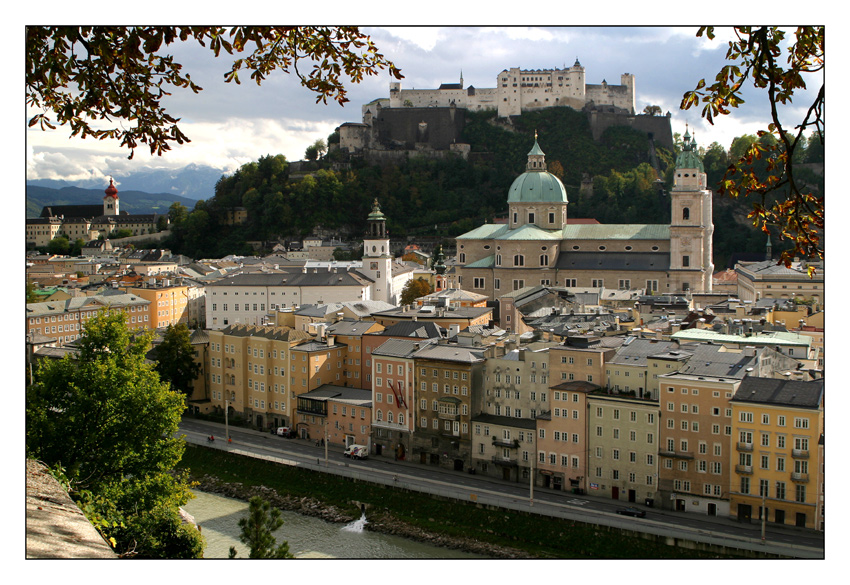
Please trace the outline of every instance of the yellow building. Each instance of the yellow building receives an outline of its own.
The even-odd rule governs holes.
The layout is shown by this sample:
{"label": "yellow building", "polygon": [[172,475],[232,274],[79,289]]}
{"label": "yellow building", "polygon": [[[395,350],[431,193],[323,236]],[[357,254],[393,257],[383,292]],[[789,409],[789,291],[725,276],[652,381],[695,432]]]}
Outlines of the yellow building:
{"label": "yellow building", "polygon": [[239,414],[260,427],[288,426],[293,420],[296,393],[291,388],[297,358],[293,358],[291,348],[312,338],[309,334],[288,328],[263,326],[233,325],[220,330],[209,330],[209,360],[208,369],[210,381],[209,409],[222,413],[226,407],[231,415]]}
{"label": "yellow building", "polygon": [[153,329],[162,328],[180,323],[188,324],[189,318],[189,287],[166,284],[140,287],[134,286],[125,287],[126,291],[149,301],[149,327]]}
{"label": "yellow building", "polygon": [[824,526],[823,509],[823,462],[819,446],[822,442],[823,422],[824,380],[802,381],[749,377],[744,379],[731,401],[733,464],[731,483],[730,516],[742,521],[762,521],[762,509],[766,509],[764,521],[822,530]]}
{"label": "yellow building", "polygon": [[27,303],[25,311],[27,332],[31,335],[42,335],[61,345],[79,338],[87,321],[103,310],[116,310],[125,313],[127,325],[131,329],[150,329],[149,323],[150,301],[133,294],[113,294],[73,297],[65,300],[31,303]]}

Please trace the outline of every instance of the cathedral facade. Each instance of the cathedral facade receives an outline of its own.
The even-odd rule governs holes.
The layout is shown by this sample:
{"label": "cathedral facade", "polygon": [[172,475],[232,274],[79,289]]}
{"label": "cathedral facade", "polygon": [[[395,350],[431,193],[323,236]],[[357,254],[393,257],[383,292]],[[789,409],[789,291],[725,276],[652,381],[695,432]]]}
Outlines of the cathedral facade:
{"label": "cathedral facade", "polygon": [[690,292],[710,292],[714,267],[712,257],[712,194],[706,187],[706,176],[694,142],[686,131],[682,152],[677,157],[673,188],[671,192],[672,220],[670,224],[602,224],[571,221],[568,217],[568,202],[566,190],[558,178],[546,170],[545,155],[536,141],[528,156],[526,171],[515,179],[508,193],[509,222],[501,224],[485,224],[456,238],[458,287],[488,295],[491,299],[528,286],[543,285],[586,288],[642,289],[647,294],[686,294]]}

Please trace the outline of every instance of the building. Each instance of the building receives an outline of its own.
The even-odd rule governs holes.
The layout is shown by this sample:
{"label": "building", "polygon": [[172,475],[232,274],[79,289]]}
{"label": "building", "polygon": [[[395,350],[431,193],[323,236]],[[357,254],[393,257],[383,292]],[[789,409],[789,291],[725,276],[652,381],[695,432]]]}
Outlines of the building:
{"label": "building", "polygon": [[635,114],[635,77],[627,73],[621,75],[621,86],[609,85],[605,80],[599,85],[586,85],[584,68],[577,59],[573,66],[558,69],[528,70],[513,68],[504,70],[497,75],[496,88],[464,88],[462,73],[459,83],[446,83],[433,90],[402,89],[400,82],[391,82],[389,104],[390,108],[415,107],[446,107],[453,106],[470,110],[496,109],[501,117],[519,115],[525,111],[557,106],[567,106],[579,110],[590,104],[597,106],[609,105],[631,114]]}
{"label": "building", "polygon": [[823,474],[824,464],[822,460],[824,380],[806,382],[756,377],[749,377],[744,379],[730,401],[733,453],[729,516],[743,522],[760,521],[823,530]]}
{"label": "building", "polygon": [[133,236],[158,232],[160,219],[167,223],[168,218],[155,213],[151,214],[132,214],[120,211],[118,192],[111,179],[105,193],[102,206],[94,205],[70,205],[45,207],[39,218],[26,219],[26,247],[46,247],[52,239],[65,235],[70,240],[82,239],[87,242],[99,239],[100,236],[109,237],[112,232],[118,230],[129,230]]}
{"label": "building", "polygon": [[135,294],[110,291],[110,294],[75,297],[64,300],[30,303],[25,304],[27,335],[44,336],[60,346],[78,339],[82,333],[86,322],[100,312],[106,310],[121,311],[126,317],[127,326],[131,329],[152,329],[152,302]]}
{"label": "building", "polygon": [[417,426],[412,438],[412,460],[460,471],[472,467],[472,437],[471,428],[473,396],[481,392],[485,360],[483,348],[436,343],[424,346],[415,353],[415,367],[418,373],[415,397],[419,407],[417,414]]}
{"label": "building", "polygon": [[[773,259],[757,262],[743,262],[736,264],[735,269],[737,276],[737,293],[739,298],[744,301],[755,301],[762,298],[791,299],[795,297],[815,301],[822,304],[825,300],[825,289],[824,266],[823,262],[808,263],[794,260],[789,268]],[[808,270],[810,263],[815,269],[814,275],[809,276]]]}
{"label": "building", "polygon": [[709,515],[728,516],[730,498],[732,431],[732,409],[730,402],[744,379],[749,376],[760,377],[782,376],[781,372],[795,369],[795,361],[772,349],[751,347],[735,348],[709,343],[702,343],[687,347],[692,356],[674,373],[659,375],[659,404],[660,408],[659,433],[659,499],[663,508]]}
{"label": "building", "polygon": [[376,454],[392,454],[396,460],[405,460],[410,457],[412,436],[415,430],[416,420],[414,357],[420,349],[420,342],[406,339],[389,339],[371,352],[372,368],[373,373],[371,386],[373,407],[372,430]]}
{"label": "building", "polygon": [[190,295],[188,286],[172,284],[170,280],[166,279],[160,282],[153,281],[144,286],[128,286],[125,290],[129,293],[150,301],[150,328],[156,329],[179,324],[189,324]]}
{"label": "building", "polygon": [[[293,415],[297,395],[322,385],[311,381],[316,376],[307,372],[307,351],[293,356],[292,347],[313,340],[309,334],[288,328],[239,325],[232,325],[222,329],[207,331],[209,342],[209,401],[196,404],[201,411],[227,412],[231,415],[238,415],[262,428],[267,427],[287,426],[294,423]],[[306,380],[301,384],[302,377]]]}
{"label": "building", "polygon": [[515,179],[508,192],[509,220],[507,224],[485,224],[456,238],[458,286],[496,299],[506,293],[534,285],[629,289],[641,289],[648,293],[668,294],[711,291],[714,268],[712,257],[712,214],[711,193],[707,188],[703,165],[696,152],[696,144],[686,131],[682,153],[677,157],[673,188],[670,194],[673,222],[669,225],[625,224],[614,225],[570,223],[567,212],[568,206],[567,192],[560,180],[546,170],[545,156],[536,141],[528,156],[526,171]]}
{"label": "building", "polygon": [[371,414],[371,391],[326,384],[315,390],[301,394],[297,397],[296,416],[297,421],[296,425],[298,434],[302,438],[323,442],[336,447],[354,444],[371,446],[370,426]]}

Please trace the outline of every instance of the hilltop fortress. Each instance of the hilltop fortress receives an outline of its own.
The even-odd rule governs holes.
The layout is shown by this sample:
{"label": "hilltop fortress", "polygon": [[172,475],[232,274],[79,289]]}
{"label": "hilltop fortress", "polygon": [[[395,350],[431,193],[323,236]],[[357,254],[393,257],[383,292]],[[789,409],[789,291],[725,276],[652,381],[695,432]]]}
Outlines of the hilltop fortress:
{"label": "hilltop fortress", "polygon": [[480,89],[470,86],[464,90],[462,72],[459,84],[443,84],[435,90],[402,89],[399,82],[390,83],[389,107],[447,107],[454,106],[473,111],[489,109],[495,109],[500,117],[519,115],[524,111],[555,106],[567,106],[580,110],[587,106],[609,106],[630,114],[635,114],[635,76],[627,73],[621,75],[621,85],[608,85],[604,79],[601,85],[586,85],[585,80],[585,70],[577,59],[573,67],[553,70],[522,70],[517,67],[502,71],[497,77],[497,87]]}
{"label": "hilltop fortress", "polygon": [[588,85],[585,81],[585,70],[578,60],[570,68],[538,70],[507,69],[498,74],[495,88],[464,87],[462,72],[459,83],[446,83],[435,89],[402,89],[400,82],[390,82],[389,98],[379,98],[362,106],[362,123],[345,123],[338,128],[341,150],[351,155],[364,156],[373,161],[391,161],[410,155],[440,157],[452,152],[467,157],[470,145],[461,142],[467,111],[495,110],[499,118],[505,119],[530,111],[559,106],[587,112],[594,139],[598,139],[608,126],[624,125],[643,131],[660,146],[673,149],[669,112],[666,116],[635,115],[635,76],[628,73],[621,74],[621,85],[609,85],[604,79],[600,85]]}

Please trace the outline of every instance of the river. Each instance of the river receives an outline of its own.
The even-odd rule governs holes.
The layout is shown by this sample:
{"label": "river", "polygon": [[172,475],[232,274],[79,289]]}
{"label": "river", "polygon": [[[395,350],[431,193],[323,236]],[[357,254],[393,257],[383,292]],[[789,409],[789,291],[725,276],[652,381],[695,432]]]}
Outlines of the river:
{"label": "river", "polygon": [[[390,559],[471,559],[484,557],[464,552],[424,544],[404,538],[372,532],[363,529],[364,518],[346,525],[330,523],[316,518],[287,511],[280,511],[285,524],[273,534],[279,543],[285,540],[289,543],[290,552],[299,558]],[[239,519],[247,515],[248,503],[240,500],[193,490],[195,497],[184,508],[200,526],[207,542],[204,558],[227,558],[231,546],[236,547],[238,558],[248,558],[249,549],[239,540]]]}

